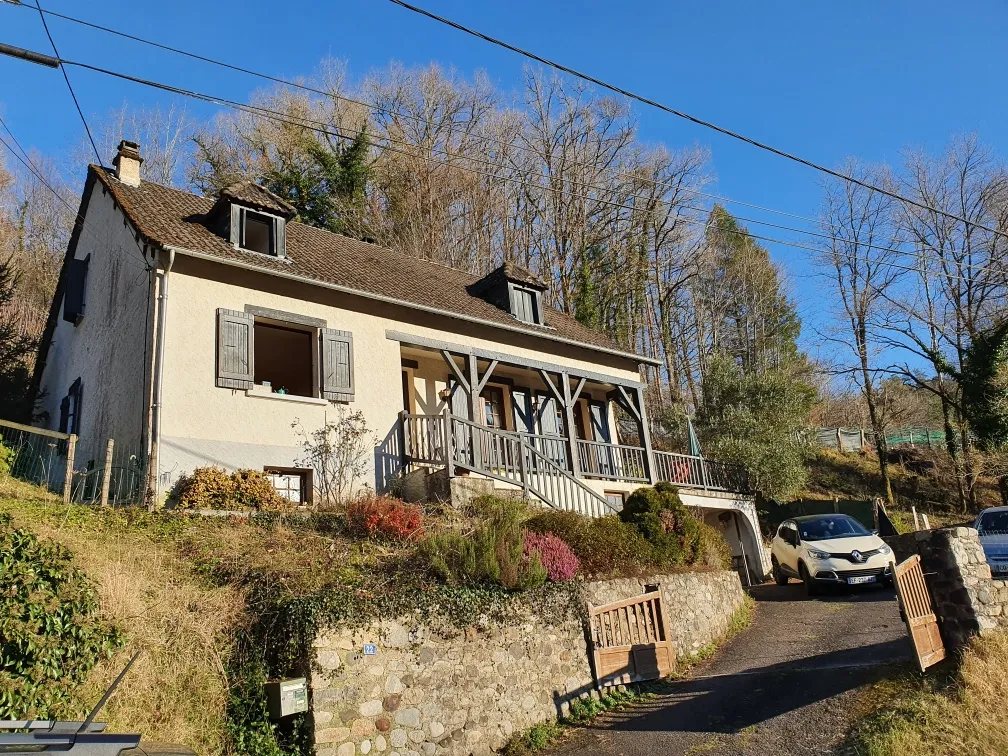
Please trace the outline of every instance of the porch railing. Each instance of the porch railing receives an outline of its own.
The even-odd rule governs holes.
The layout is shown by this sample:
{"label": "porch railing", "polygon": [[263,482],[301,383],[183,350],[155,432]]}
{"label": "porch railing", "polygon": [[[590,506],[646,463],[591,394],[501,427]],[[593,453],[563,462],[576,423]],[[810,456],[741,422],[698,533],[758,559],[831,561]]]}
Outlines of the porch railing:
{"label": "porch railing", "polygon": [[551,507],[597,517],[616,512],[615,508],[603,497],[590,488],[519,434],[483,426],[470,420],[448,415],[451,424],[452,460],[456,466],[512,484],[521,489],[526,496],[533,495]]}
{"label": "porch railing", "polygon": [[695,488],[742,493],[749,492],[748,472],[743,466],[711,460],[696,456],[656,451],[653,454],[657,480]]}
{"label": "porch railing", "polygon": [[580,472],[586,477],[617,481],[640,482],[647,482],[645,458],[645,449],[638,447],[612,444],[594,441],[578,440],[577,445]]}
{"label": "porch railing", "polygon": [[[559,476],[578,481],[572,474],[566,438],[559,436],[510,432],[487,427],[453,415],[414,415],[403,413],[404,448],[407,461],[413,464],[446,466],[445,449],[450,446],[455,463],[523,487],[524,480],[533,477],[544,478],[539,484],[545,496],[546,477]],[[748,474],[744,467],[695,456],[653,451],[654,479],[690,488],[740,493],[749,493]],[[583,440],[578,440],[575,445],[580,474],[584,478],[635,483],[648,483],[648,462],[645,450],[640,447]],[[452,429],[451,439],[445,437],[446,416],[451,418]]]}

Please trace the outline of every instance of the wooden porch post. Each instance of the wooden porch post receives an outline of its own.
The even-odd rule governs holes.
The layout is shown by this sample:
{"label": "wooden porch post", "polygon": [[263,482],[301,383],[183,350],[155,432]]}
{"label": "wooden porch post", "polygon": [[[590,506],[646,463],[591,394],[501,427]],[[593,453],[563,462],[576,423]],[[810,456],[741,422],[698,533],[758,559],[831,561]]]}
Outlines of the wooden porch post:
{"label": "wooden porch post", "polygon": [[455,473],[454,462],[454,430],[452,426],[452,417],[450,407],[446,406],[443,411],[443,445],[445,458],[446,472],[449,479],[453,478]]}
{"label": "wooden porch post", "polygon": [[650,484],[654,486],[657,481],[655,473],[654,457],[648,419],[646,412],[644,400],[643,388],[639,386],[634,389],[637,407],[641,441],[644,448],[644,455],[646,467],[645,474]]}
{"label": "wooden porch post", "polygon": [[480,394],[481,388],[478,375],[477,357],[473,354],[468,354],[468,376],[470,407],[470,420],[481,425],[485,424],[482,411],[480,404]]}
{"label": "wooden porch post", "polygon": [[[563,403],[565,408],[566,430],[567,445],[571,463],[572,474],[576,477],[581,477],[580,464],[576,434],[576,427],[574,417],[574,405],[576,398],[572,399],[568,373],[561,373]],[[584,382],[582,379],[582,387]]]}

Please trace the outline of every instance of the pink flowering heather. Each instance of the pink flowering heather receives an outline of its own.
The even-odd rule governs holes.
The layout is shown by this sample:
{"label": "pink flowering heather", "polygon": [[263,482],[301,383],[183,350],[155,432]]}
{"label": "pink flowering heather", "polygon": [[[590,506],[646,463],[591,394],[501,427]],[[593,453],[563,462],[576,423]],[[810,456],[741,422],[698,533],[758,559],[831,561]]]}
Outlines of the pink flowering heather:
{"label": "pink flowering heather", "polygon": [[541,533],[526,531],[524,535],[524,553],[527,558],[533,553],[537,553],[550,581],[555,582],[563,582],[572,579],[580,569],[580,562],[567,543],[554,534],[549,532]]}

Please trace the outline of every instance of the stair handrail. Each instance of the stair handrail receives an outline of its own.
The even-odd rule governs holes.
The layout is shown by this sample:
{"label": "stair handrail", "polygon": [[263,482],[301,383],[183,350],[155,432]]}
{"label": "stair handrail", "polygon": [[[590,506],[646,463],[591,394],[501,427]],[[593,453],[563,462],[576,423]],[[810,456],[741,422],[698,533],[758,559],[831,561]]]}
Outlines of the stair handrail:
{"label": "stair handrail", "polygon": [[[521,434],[496,428],[485,426],[468,419],[451,414],[452,427],[450,432],[454,432],[454,422],[470,429],[470,439],[473,435],[472,430],[477,430],[486,434],[499,436],[509,442],[519,444],[522,456],[519,467],[522,487],[531,491],[539,498],[553,508],[558,508],[536,484],[534,476],[529,474],[528,466],[525,461],[525,453],[528,452],[530,458],[534,460],[539,470],[545,468],[573,485],[603,509],[613,513],[618,512],[610,502],[525,440]],[[515,482],[495,473],[483,464],[482,453],[478,461],[475,452],[475,443],[470,440],[470,447],[474,451],[471,466],[467,460],[461,462],[456,455],[455,463],[472,469],[476,472],[503,479],[507,482]]]}

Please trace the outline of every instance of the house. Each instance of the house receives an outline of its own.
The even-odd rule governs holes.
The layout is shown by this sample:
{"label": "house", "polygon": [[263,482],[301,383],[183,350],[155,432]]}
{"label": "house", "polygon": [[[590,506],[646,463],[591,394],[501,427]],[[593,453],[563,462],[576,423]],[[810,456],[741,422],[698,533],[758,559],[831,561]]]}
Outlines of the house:
{"label": "house", "polygon": [[[686,502],[704,508],[751,563],[766,561],[743,469],[651,448],[639,366],[655,361],[631,352],[545,303],[546,283],[508,262],[482,278],[302,224],[289,204],[252,182],[237,183],[211,199],[141,180],[139,146],[123,140],[111,169],[90,165],[79,212],[43,338],[35,376],[39,407],[51,428],[77,434],[76,467],[100,464],[108,437],[136,449],[138,458],[150,458],[151,484],[163,496],[182,474],[204,465],[265,470],[287,497],[308,501],[315,486],[301,459],[299,429],[310,433],[346,410],[360,411],[375,435],[373,464],[361,483],[383,491],[399,476],[437,474],[450,486],[490,486],[521,491],[544,504],[596,515],[618,510],[627,494],[640,485],[663,480],[680,484]],[[616,412],[636,426],[634,433],[621,434]]]}

